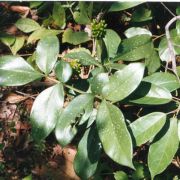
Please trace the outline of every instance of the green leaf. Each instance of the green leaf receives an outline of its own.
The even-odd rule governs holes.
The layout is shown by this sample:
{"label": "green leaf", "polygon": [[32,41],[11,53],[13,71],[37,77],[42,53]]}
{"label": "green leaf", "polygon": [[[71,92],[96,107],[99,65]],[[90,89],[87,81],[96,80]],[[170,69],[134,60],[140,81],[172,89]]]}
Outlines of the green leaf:
{"label": "green leaf", "polygon": [[158,72],[156,73],[155,73],[151,75],[144,78],[143,81],[152,83],[153,84],[157,85],[161,87],[165,88],[171,92],[179,88],[180,88],[180,84],[176,76],[170,73],[166,72],[167,73],[162,72]]}
{"label": "green leaf", "polygon": [[53,10],[52,15],[52,16],[54,20],[54,24],[62,28],[65,27],[66,23],[66,16],[65,11],[60,2],[54,2]]}
{"label": "green leaf", "polygon": [[115,180],[128,180],[128,177],[126,173],[122,171],[118,171],[114,173],[114,176]]}
{"label": "green leaf", "polygon": [[27,176],[22,179],[23,180],[32,180],[32,175],[31,174]]}
{"label": "green leaf", "polygon": [[180,76],[180,66],[177,66],[177,71],[179,78]]}
{"label": "green leaf", "polygon": [[78,60],[82,65],[95,65],[100,66],[99,62],[92,57],[91,54],[89,54],[87,50],[83,48],[78,48],[80,49],[74,49],[72,50],[63,57],[66,58],[74,59]]}
{"label": "green leaf", "polygon": [[111,159],[120,164],[123,165],[127,166],[131,168],[135,168],[134,167],[132,163],[132,145],[131,138],[126,126],[122,112],[115,106],[105,101],[103,101],[100,106],[98,110],[98,112],[96,122],[99,135],[101,141],[105,152]]}
{"label": "green leaf", "polygon": [[44,72],[45,74],[49,74],[53,68],[57,60],[59,52],[59,41],[57,37],[55,36],[47,36],[39,41],[36,50],[36,62],[40,70]]}
{"label": "green leaf", "polygon": [[42,5],[43,2],[41,1],[30,1],[32,2],[28,2],[30,3],[30,7],[31,9],[39,7],[41,5]]}
{"label": "green leaf", "polygon": [[142,1],[140,2],[141,1],[137,2],[132,2],[128,1],[130,2],[114,2],[111,6],[109,10],[109,12],[120,11],[128,9],[136,6],[143,3]]}
{"label": "green leaf", "polygon": [[72,69],[69,63],[62,60],[60,61],[56,64],[55,71],[57,78],[62,82],[67,82],[70,78],[72,74]]}
{"label": "green leaf", "polygon": [[32,136],[35,141],[39,142],[47,137],[52,131],[55,127],[59,116],[62,110],[62,109],[64,102],[64,93],[62,84],[58,84],[48,88],[39,94],[37,98],[35,100],[33,104],[30,117],[32,126]]}
{"label": "green leaf", "polygon": [[59,30],[55,30],[49,29],[41,28],[37,30],[32,33],[28,38],[27,43],[34,43],[38,40],[44,38],[48,36],[55,36],[61,33],[63,31]]}
{"label": "green leaf", "polygon": [[[165,37],[164,36],[160,42],[158,49],[159,49],[159,55],[161,60],[164,61],[168,62],[171,59],[169,50],[167,42],[167,38]],[[170,35],[173,46],[174,46],[175,54],[178,55],[180,54],[180,47],[179,49],[180,43],[180,34],[178,34],[176,29],[174,29],[170,31]]]}
{"label": "green leaf", "polygon": [[101,144],[98,136],[97,131],[95,127],[92,127],[87,130],[79,143],[76,156],[75,155],[74,165],[75,173],[76,171],[77,175],[83,179],[89,179],[95,172],[97,168],[99,157],[100,159],[101,149]]}
{"label": "green leaf", "polygon": [[109,82],[109,78],[108,73],[100,73],[96,75],[95,75],[90,82],[91,86],[91,91],[96,94],[100,94],[101,96],[102,92],[102,91],[105,85],[107,85]]}
{"label": "green leaf", "polygon": [[121,70],[125,67],[127,66],[125,64],[113,63],[107,63],[109,64],[105,64],[104,66],[110,69]]}
{"label": "green leaf", "polygon": [[145,143],[153,138],[161,129],[165,123],[166,119],[166,114],[164,113],[158,112],[154,112],[139,118],[132,123],[131,122],[130,126],[129,126],[132,132],[132,134],[135,140],[137,146],[139,146]]}
{"label": "green leaf", "polygon": [[86,2],[80,1],[79,3],[79,7],[80,11],[77,11],[73,13],[73,15],[75,22],[79,24],[83,24],[86,25],[91,23],[92,12],[93,8],[93,2]]}
{"label": "green leaf", "polygon": [[71,44],[76,45],[89,41],[91,39],[88,37],[88,33],[81,31],[75,32],[71,29],[69,28],[65,30],[63,34],[62,41],[64,43],[66,42]]}
{"label": "green leaf", "polygon": [[118,55],[112,60],[115,61],[121,60],[128,61],[136,61],[141,59],[146,58],[150,56],[153,49],[152,43],[151,40],[151,36],[147,35],[138,35],[124,40],[121,44],[118,51]]}
{"label": "green leaf", "polygon": [[158,86],[154,84],[151,84],[147,82],[142,82],[141,84],[133,94],[134,98],[130,99],[130,103],[131,102],[138,104],[156,105],[165,104],[171,101],[172,99],[171,93],[166,89]]}
{"label": "green leaf", "polygon": [[14,44],[14,43],[16,39],[16,37],[5,33],[0,33],[0,41],[4,44],[9,47]]}
{"label": "green leaf", "polygon": [[0,59],[0,86],[17,86],[24,85],[37,79],[41,78],[42,76],[39,72],[35,71],[24,59],[18,56],[1,56]]}
{"label": "green leaf", "polygon": [[114,101],[118,101],[122,100],[131,94],[139,85],[143,77],[144,71],[144,65],[141,63],[132,63],[130,64],[122,69],[123,70],[116,71],[114,75],[110,76],[109,81],[109,83],[103,87],[102,92],[102,93],[105,98],[114,102]]}
{"label": "green leaf", "polygon": [[135,169],[136,169],[132,174],[132,180],[141,180],[139,179],[143,180],[141,179],[146,179],[150,178],[150,175],[147,167],[145,163],[135,162],[134,163]]}
{"label": "green leaf", "polygon": [[129,38],[139,35],[145,34],[151,36],[152,36],[152,33],[148,30],[144,28],[136,27],[132,27],[128,29],[124,32],[124,33],[127,38]]}
{"label": "green leaf", "polygon": [[145,59],[145,64],[148,70],[148,74],[152,74],[153,73],[159,69],[161,65],[160,59],[158,53],[154,50],[153,50],[150,56]]}
{"label": "green leaf", "polygon": [[180,120],[178,120],[178,130],[179,142],[180,140]]}
{"label": "green leaf", "polygon": [[40,29],[40,25],[35,21],[31,19],[27,18],[22,18],[18,20],[15,24],[17,28],[26,33],[28,33],[34,31],[38,29]]}
{"label": "green leaf", "polygon": [[16,41],[15,42],[11,48],[11,50],[13,54],[13,55],[17,55],[15,54],[23,47],[25,39],[24,37],[16,37]]}
{"label": "green leaf", "polygon": [[153,141],[150,147],[148,155],[148,164],[152,179],[154,179],[154,176],[163,172],[172,161],[173,158],[175,154],[178,149],[179,144],[178,135],[177,118],[172,118],[166,123],[168,123],[166,127],[160,131]]}
{"label": "green leaf", "polygon": [[[93,99],[94,97],[90,94],[82,94],[73,99],[69,104],[64,110],[61,114],[61,115],[56,126],[55,133],[57,139],[59,143],[63,146],[65,146],[70,143],[72,139],[73,139],[77,132],[77,128],[76,125],[78,120],[76,118],[80,116],[80,114],[84,113],[85,111],[84,117],[84,121],[86,117],[86,121],[87,120],[91,114],[92,110],[89,111],[89,106],[92,106],[93,108]],[[88,111],[85,110],[88,108]]]}
{"label": "green leaf", "polygon": [[151,10],[148,9],[143,7],[141,7],[137,9],[133,12],[131,20],[133,22],[142,22],[150,20],[152,20],[152,14]]}
{"label": "green leaf", "polygon": [[[176,26],[177,34],[180,34],[180,20],[177,20],[176,22]],[[180,15],[180,7],[179,5],[176,9],[176,14],[179,15]]]}
{"label": "green leaf", "polygon": [[114,31],[110,29],[106,29],[106,33],[104,38],[103,39],[106,47],[107,53],[109,58],[114,58],[116,54],[121,41],[121,40],[118,34]]}

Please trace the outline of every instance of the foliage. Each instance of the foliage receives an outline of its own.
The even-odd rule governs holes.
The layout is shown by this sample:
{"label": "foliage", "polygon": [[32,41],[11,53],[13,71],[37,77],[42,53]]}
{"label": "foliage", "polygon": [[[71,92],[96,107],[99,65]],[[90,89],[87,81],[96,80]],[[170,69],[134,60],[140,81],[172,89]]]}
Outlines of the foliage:
{"label": "foliage", "polygon": [[[0,58],[0,86],[21,86],[34,82],[38,83],[48,80],[55,84],[45,89],[37,96],[31,109],[30,120],[32,128],[31,135],[35,142],[40,143],[53,133],[60,145],[64,147],[72,143],[77,145],[77,152],[74,162],[74,168],[78,176],[84,179],[100,177],[101,173],[100,168],[103,158],[102,154],[106,154],[106,158],[114,161],[118,168],[112,173],[115,179],[158,179],[160,173],[166,173],[166,168],[170,165],[174,158],[178,158],[178,153],[180,133],[180,122],[179,118],[180,102],[179,96],[180,80],[167,63],[171,60],[167,37],[155,36],[153,31],[148,27],[148,23],[154,18],[151,6],[141,2],[118,2],[110,3],[74,2],[52,2],[50,7],[45,6],[46,2],[29,3],[30,9],[37,9],[38,16],[42,16],[38,21],[30,17],[18,17],[14,23],[18,33],[13,35],[0,31],[0,42],[7,47],[10,55],[3,54]],[[106,20],[106,16],[117,12],[129,16],[129,28],[125,27],[124,31],[111,28]],[[180,42],[179,23],[170,32],[176,56],[180,54],[179,47]],[[142,161],[135,155],[145,148],[145,157]],[[180,75],[180,68],[177,56],[177,71]],[[86,87],[78,83],[84,79]],[[30,54],[21,55],[27,52],[30,46]],[[76,67],[80,68],[80,74]],[[49,13],[44,14],[45,10]],[[130,114],[127,112],[131,109]]]}

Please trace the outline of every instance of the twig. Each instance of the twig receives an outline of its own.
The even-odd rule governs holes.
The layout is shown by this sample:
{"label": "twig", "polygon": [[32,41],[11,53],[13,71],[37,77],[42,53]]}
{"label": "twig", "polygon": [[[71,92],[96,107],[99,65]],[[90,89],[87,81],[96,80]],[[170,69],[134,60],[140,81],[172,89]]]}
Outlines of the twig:
{"label": "twig", "polygon": [[[176,65],[176,57],[175,52],[172,41],[170,35],[169,27],[177,20],[180,20],[180,16],[176,16],[174,17],[166,24],[165,28],[166,36],[168,44],[169,51],[170,55],[170,58],[172,62],[172,69],[173,71],[177,77],[180,83],[180,80],[177,72]],[[165,70],[167,71],[168,66],[168,62],[167,61],[166,68]]]}
{"label": "twig", "polygon": [[165,4],[161,2],[162,6],[173,16],[175,17],[176,16]]}
{"label": "twig", "polygon": [[166,34],[161,34],[163,35],[153,35],[154,39],[152,40],[154,41],[164,36]]}

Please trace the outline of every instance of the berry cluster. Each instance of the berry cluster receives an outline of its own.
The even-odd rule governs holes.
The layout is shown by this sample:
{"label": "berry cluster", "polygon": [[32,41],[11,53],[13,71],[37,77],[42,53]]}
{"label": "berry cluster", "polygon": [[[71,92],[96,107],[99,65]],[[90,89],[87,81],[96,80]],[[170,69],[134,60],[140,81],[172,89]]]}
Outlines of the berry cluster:
{"label": "berry cluster", "polygon": [[92,24],[91,22],[92,32],[92,37],[97,38],[95,39],[100,39],[104,37],[106,32],[105,29],[107,25],[104,20],[100,20],[100,22],[99,22],[95,19],[94,18]]}

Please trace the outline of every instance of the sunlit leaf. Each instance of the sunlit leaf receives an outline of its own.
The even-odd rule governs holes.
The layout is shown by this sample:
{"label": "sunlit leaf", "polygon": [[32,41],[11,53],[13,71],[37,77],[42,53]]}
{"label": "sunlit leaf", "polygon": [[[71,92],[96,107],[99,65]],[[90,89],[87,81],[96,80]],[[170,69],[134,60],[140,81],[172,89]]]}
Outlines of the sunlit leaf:
{"label": "sunlit leaf", "polygon": [[37,30],[32,33],[28,38],[27,43],[34,43],[38,40],[44,38],[48,36],[54,36],[59,34],[63,31],[59,30],[50,29],[41,28]]}
{"label": "sunlit leaf", "polygon": [[153,138],[159,131],[163,126],[166,120],[166,114],[159,112],[154,112],[139,118],[132,123],[130,124],[130,128],[132,132],[132,134],[135,140],[136,145],[139,146],[145,143]]}
{"label": "sunlit leaf", "polygon": [[132,162],[132,145],[131,138],[126,126],[122,112],[115,106],[105,101],[103,101],[100,106],[98,110],[98,112],[96,122],[99,135],[101,141],[105,152],[108,156],[116,162],[122,165],[128,166],[129,167],[134,168]]}
{"label": "sunlit leaf", "polygon": [[16,37],[16,41],[15,42],[11,48],[11,50],[13,54],[13,55],[17,55],[15,54],[23,47],[25,39],[24,37]]}
{"label": "sunlit leaf", "polygon": [[40,25],[35,21],[31,19],[27,18],[20,18],[22,19],[18,19],[18,20],[15,24],[17,28],[26,33],[28,33],[34,31],[38,29],[40,29]]}
{"label": "sunlit leaf", "polygon": [[141,35],[134,36],[130,38],[123,40],[121,44],[120,45],[119,49],[117,53],[117,55],[112,61],[124,60],[125,61],[136,61],[141,59],[146,58],[150,56],[153,49],[153,47],[151,41],[151,36],[150,36],[146,34],[144,35],[145,34]]}
{"label": "sunlit leaf", "polygon": [[76,156],[75,157],[74,164],[74,168],[78,176],[79,176],[83,179],[87,179],[91,177],[95,172],[97,168],[99,157],[100,159],[101,148],[101,144],[98,136],[97,131],[95,127],[91,128],[90,128],[86,131],[81,140],[79,143]]}
{"label": "sunlit leaf", "polygon": [[133,36],[145,34],[151,36],[152,36],[152,33],[148,30],[144,28],[136,27],[132,27],[128,29],[123,33],[126,35],[127,38],[135,37]]}
{"label": "sunlit leaf", "polygon": [[60,114],[61,113],[64,102],[64,95],[63,86],[60,84],[58,84],[48,88],[39,94],[37,98],[35,100],[33,104],[30,117],[32,126],[32,136],[35,141],[39,142],[48,136],[52,131],[55,127]]}
{"label": "sunlit leaf", "polygon": [[55,36],[47,36],[39,41],[36,50],[36,62],[40,70],[44,72],[46,74],[50,73],[54,66],[57,60],[59,52],[59,41],[57,37]]}
{"label": "sunlit leaf", "polygon": [[41,78],[42,76],[39,72],[35,71],[24,59],[18,56],[1,56],[0,59],[0,85],[3,86],[17,86],[24,85],[37,79]]}
{"label": "sunlit leaf", "polygon": [[70,78],[72,74],[72,69],[69,63],[62,60],[60,61],[56,64],[55,71],[57,78],[62,82],[67,82]]}
{"label": "sunlit leaf", "polygon": [[106,33],[104,38],[103,39],[106,47],[107,53],[109,58],[111,58],[115,57],[116,54],[120,43],[121,41],[121,40],[119,36],[114,30],[110,29],[106,29]]}
{"label": "sunlit leaf", "polygon": [[141,63],[132,63],[130,64],[122,69],[123,70],[116,71],[113,75],[109,77],[109,83],[104,86],[102,90],[102,93],[105,98],[112,101],[118,101],[122,100],[131,94],[139,85],[143,77],[144,71],[144,65]]}
{"label": "sunlit leaf", "polygon": [[136,6],[143,3],[144,2],[140,1],[138,2],[114,2],[110,8],[109,11],[111,12],[116,11],[120,11],[128,9]]}
{"label": "sunlit leaf", "polygon": [[175,154],[178,149],[179,143],[178,135],[177,118],[172,118],[167,120],[169,121],[166,123],[166,127],[162,129],[155,138],[150,146],[149,152],[148,155],[148,164],[150,171],[152,179],[154,179],[154,176],[163,172],[172,161],[173,158]]}
{"label": "sunlit leaf", "polygon": [[66,16],[65,11],[60,2],[54,2],[53,10],[52,14],[53,20],[54,18],[54,23],[58,26],[62,28],[65,26],[66,22]]}
{"label": "sunlit leaf", "polygon": [[[55,130],[55,134],[58,141],[62,146],[65,146],[70,143],[76,134],[77,133],[77,129],[76,124],[78,124],[77,119],[75,119],[81,115],[79,114],[83,114],[84,118],[84,121],[88,119],[92,112],[93,105],[93,96],[90,94],[82,94],[73,99],[69,104],[64,110],[61,114],[60,118],[59,119]],[[89,107],[90,106],[92,107],[90,110]],[[87,107],[88,107],[88,111],[86,111]]]}
{"label": "sunlit leaf", "polygon": [[98,61],[91,56],[91,54],[87,53],[89,52],[85,50],[87,49],[78,48],[80,49],[74,49],[72,50],[63,57],[66,58],[74,59],[78,60],[81,64],[86,65],[95,65],[99,66],[100,65]]}
{"label": "sunlit leaf", "polygon": [[151,84],[147,82],[143,82],[137,89],[132,96],[133,96],[132,99],[130,97],[130,102],[132,102],[138,104],[156,105],[165,104],[171,101],[172,100],[172,96],[170,92],[166,89],[162,87],[158,86],[154,84]]}
{"label": "sunlit leaf", "polygon": [[172,74],[167,72],[166,73],[162,72],[159,72],[155,73],[151,75],[144,78],[143,81],[149,82],[151,83],[159,86],[165,88],[170,91],[170,92],[175,90],[179,88],[180,88],[180,83],[175,75]]}

